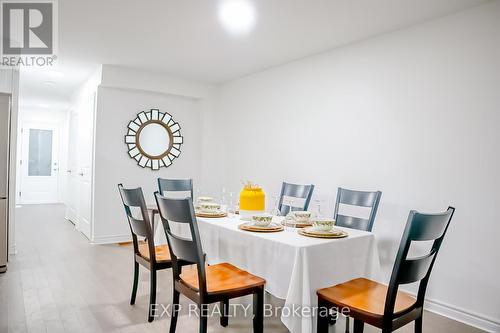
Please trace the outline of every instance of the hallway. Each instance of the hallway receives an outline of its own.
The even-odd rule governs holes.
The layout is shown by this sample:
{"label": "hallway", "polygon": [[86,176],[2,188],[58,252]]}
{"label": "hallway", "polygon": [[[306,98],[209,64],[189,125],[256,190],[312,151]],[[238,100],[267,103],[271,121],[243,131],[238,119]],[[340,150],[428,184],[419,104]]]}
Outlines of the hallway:
{"label": "hallway", "polygon": [[[132,256],[130,247],[114,245],[90,245],[85,237],[74,229],[73,225],[64,219],[64,205],[35,205],[18,208],[18,217],[16,227],[18,253],[10,259],[8,273],[0,276],[0,333],[23,332],[121,332],[125,333],[140,332],[168,332],[169,320],[166,316],[157,319],[152,323],[147,323],[147,308],[149,293],[149,274],[142,268],[136,306],[129,306],[129,299],[132,282]],[[480,331],[431,313],[427,313],[424,322],[424,332],[452,332],[475,333]],[[251,318],[230,318],[229,327],[223,328],[219,325],[217,316],[210,319],[209,332],[251,332]],[[170,300],[171,280],[170,269],[159,273],[158,279],[158,303],[168,304]],[[189,318],[185,315],[180,317],[177,332],[197,332],[197,318]],[[265,325],[266,332],[283,333],[287,330],[277,318],[266,318]],[[330,331],[342,332],[344,324],[343,320]],[[413,325],[409,325],[397,332],[413,332]],[[368,326],[365,332],[378,332]],[[119,217],[115,223],[127,223]],[[187,300],[181,298],[181,303],[187,304]]]}

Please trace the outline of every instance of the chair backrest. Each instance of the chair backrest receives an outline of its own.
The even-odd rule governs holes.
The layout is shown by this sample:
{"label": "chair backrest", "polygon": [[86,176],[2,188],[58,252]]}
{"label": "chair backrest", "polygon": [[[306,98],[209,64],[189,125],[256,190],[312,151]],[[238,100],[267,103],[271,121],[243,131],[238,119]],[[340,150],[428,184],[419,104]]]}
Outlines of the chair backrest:
{"label": "chair backrest", "polygon": [[[334,214],[334,218],[338,226],[368,231],[372,230],[381,196],[382,192],[378,191],[374,192],[358,191],[341,188],[339,186],[338,190]],[[353,206],[366,207],[371,208],[370,213],[368,218],[361,218],[339,214],[339,208],[340,204],[344,204]]]}
{"label": "chair backrest", "polygon": [[[409,284],[419,282],[419,285],[415,307],[422,307],[424,303],[425,294],[431,272],[438,253],[456,208],[450,207],[444,212],[436,214],[429,214],[419,213],[415,211],[410,212],[393,268],[386,298],[384,317],[385,322],[384,326],[388,325],[392,322],[397,293],[400,285]],[[412,242],[420,242],[423,241],[433,241],[432,246],[428,254],[421,256],[408,258],[408,253]]]}
{"label": "chair backrest", "polygon": [[[130,189],[124,188],[122,184],[119,184],[118,187],[129,225],[132,235],[134,250],[135,253],[139,254],[138,237],[143,238],[147,241],[150,254],[151,261],[156,261],[153,230],[144,197],[142,188],[134,188]],[[140,212],[140,216],[134,216],[133,210],[137,210]]]}
{"label": "chair backrest", "polygon": [[[302,185],[294,184],[283,182],[282,186],[279,200],[278,209],[281,215],[283,216],[289,213],[290,209],[295,210],[307,210],[314,190],[314,185]],[[283,204],[284,198],[285,196],[304,200],[302,206],[294,206]]]}
{"label": "chair backrest", "polygon": [[[192,199],[190,198],[181,199],[167,198],[156,192],[155,196],[159,212],[164,228],[171,256],[174,280],[179,282],[182,263],[186,263],[196,264],[198,269],[199,289],[200,297],[204,298],[207,292],[206,284],[205,261]],[[191,239],[174,234],[171,227],[171,222],[175,222],[189,225]]]}
{"label": "chair backrest", "polygon": [[165,195],[165,192],[189,192],[192,199],[193,199],[193,183],[192,179],[168,179],[158,178],[158,190],[161,195]]}

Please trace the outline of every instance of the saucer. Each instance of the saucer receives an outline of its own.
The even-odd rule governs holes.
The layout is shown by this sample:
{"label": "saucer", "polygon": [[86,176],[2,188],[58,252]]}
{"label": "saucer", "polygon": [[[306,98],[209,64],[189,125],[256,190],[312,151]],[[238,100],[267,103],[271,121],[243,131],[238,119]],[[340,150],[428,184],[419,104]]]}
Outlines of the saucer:
{"label": "saucer", "polygon": [[302,235],[310,237],[321,238],[343,238],[348,236],[348,233],[342,230],[336,229],[332,229],[328,231],[325,231],[315,230],[314,227],[308,227],[301,229],[297,232]]}
{"label": "saucer", "polygon": [[284,227],[276,223],[272,223],[269,225],[265,227],[255,226],[252,221],[238,225],[239,229],[247,231],[258,232],[276,232],[283,231]]}

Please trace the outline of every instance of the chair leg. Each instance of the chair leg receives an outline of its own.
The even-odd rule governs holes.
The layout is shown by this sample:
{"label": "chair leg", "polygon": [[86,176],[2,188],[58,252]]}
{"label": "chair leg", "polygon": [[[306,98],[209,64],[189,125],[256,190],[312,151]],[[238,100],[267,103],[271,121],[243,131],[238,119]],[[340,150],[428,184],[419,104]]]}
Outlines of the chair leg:
{"label": "chair leg", "polygon": [[421,315],[420,317],[415,320],[415,333],[422,333],[423,325],[423,319]]}
{"label": "chair leg", "polygon": [[172,312],[169,333],[175,333],[178,316],[179,308],[179,302],[180,294],[177,290],[173,289]]}
{"label": "chair leg", "polygon": [[220,325],[223,327],[227,327],[228,325],[228,320],[229,304],[229,300],[225,300],[220,302],[220,312],[221,310]]}
{"label": "chair leg", "polygon": [[153,322],[156,311],[156,280],[157,276],[156,269],[151,269],[150,276],[150,302],[149,307],[148,322]]}
{"label": "chair leg", "polygon": [[256,333],[262,333],[264,330],[264,289],[262,286],[253,296],[253,309],[254,313],[253,324],[253,332]]}
{"label": "chair leg", "polygon": [[348,316],[346,316],[346,322],[345,333],[349,333],[350,331],[350,317]]}
{"label": "chair leg", "polygon": [[132,292],[130,303],[130,305],[134,305],[135,303],[138,285],[139,273],[139,265],[135,260],[134,263],[134,276]]}
{"label": "chair leg", "polygon": [[329,312],[329,304],[322,299],[318,297],[318,303],[317,324],[317,333],[328,333],[329,327],[329,321],[330,317]]}
{"label": "chair leg", "polygon": [[200,321],[199,332],[201,333],[205,333],[207,332],[207,328],[208,322],[207,323],[208,318],[207,313],[207,305],[203,304],[199,306],[200,316]]}
{"label": "chair leg", "polygon": [[354,319],[354,333],[363,333],[364,327],[364,322],[360,320],[356,319]]}

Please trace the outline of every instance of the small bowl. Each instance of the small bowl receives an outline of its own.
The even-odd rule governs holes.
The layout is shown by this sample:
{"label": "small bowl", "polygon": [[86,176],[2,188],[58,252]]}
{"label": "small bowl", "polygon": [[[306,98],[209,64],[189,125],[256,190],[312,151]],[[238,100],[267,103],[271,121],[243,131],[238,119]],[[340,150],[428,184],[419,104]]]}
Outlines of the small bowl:
{"label": "small bowl", "polygon": [[310,220],[311,216],[311,212],[305,211],[293,211],[293,215],[296,222],[307,222]]}
{"label": "small bowl", "polygon": [[204,196],[200,196],[202,197],[198,197],[197,202],[201,204],[202,203],[209,203],[214,201],[215,200],[211,197],[206,196],[206,197]]}
{"label": "small bowl", "polygon": [[264,227],[266,227],[270,225],[273,219],[273,216],[270,214],[260,214],[258,215],[253,215],[252,217],[252,221],[255,226]]}
{"label": "small bowl", "polygon": [[335,225],[335,221],[334,219],[326,218],[316,218],[318,219],[313,219],[312,224],[313,224],[313,228],[318,231],[330,231],[333,227]]}
{"label": "small bowl", "polygon": [[202,211],[211,212],[215,212],[220,210],[221,206],[221,205],[216,203],[210,202],[203,202],[205,203],[200,203],[199,206]]}

